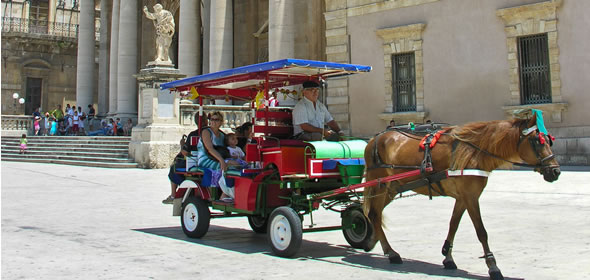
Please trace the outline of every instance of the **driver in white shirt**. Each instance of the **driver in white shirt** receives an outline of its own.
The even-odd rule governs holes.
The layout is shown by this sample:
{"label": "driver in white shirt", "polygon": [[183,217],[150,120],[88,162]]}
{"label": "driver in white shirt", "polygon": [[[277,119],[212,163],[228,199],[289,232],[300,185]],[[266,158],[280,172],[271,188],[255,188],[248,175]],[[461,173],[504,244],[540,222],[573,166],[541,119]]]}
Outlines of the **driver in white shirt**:
{"label": "driver in white shirt", "polygon": [[[325,106],[325,105],[318,101],[319,91],[319,83],[312,81],[307,81],[303,83],[303,98],[294,106],[293,114],[294,134],[297,139],[309,141],[319,141],[325,138],[338,138],[338,134],[342,131]],[[326,123],[330,129],[323,129]]]}

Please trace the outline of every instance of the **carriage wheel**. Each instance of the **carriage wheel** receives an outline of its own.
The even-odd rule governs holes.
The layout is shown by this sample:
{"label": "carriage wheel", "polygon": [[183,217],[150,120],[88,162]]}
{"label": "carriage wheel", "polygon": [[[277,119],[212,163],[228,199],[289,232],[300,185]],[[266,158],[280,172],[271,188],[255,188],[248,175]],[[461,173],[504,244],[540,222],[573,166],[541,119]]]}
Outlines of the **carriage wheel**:
{"label": "carriage wheel", "polygon": [[343,234],[346,240],[353,248],[360,249],[364,248],[364,245],[369,238],[371,238],[372,232],[372,226],[360,208],[348,208],[343,215],[342,224],[343,230],[342,228]]}
{"label": "carriage wheel", "polygon": [[273,252],[280,257],[290,257],[297,253],[301,245],[302,239],[302,225],[301,220],[296,212],[291,208],[283,206],[275,209],[270,216],[267,236]]}
{"label": "carriage wheel", "polygon": [[180,217],[183,231],[188,237],[195,238],[199,238],[204,236],[207,232],[209,227],[210,221],[210,212],[207,203],[203,200],[196,197],[192,196],[187,198],[182,208],[182,213]]}
{"label": "carriage wheel", "polygon": [[250,226],[254,232],[259,233],[266,233],[267,231],[268,219],[264,217],[260,216],[248,216],[248,221]]}

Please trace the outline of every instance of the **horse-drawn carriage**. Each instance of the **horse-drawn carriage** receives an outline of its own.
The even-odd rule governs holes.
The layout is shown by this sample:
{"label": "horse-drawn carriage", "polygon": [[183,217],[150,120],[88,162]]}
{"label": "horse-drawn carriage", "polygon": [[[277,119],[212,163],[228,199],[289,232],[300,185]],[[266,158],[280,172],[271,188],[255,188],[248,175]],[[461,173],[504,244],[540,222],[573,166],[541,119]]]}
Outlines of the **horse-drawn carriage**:
{"label": "horse-drawn carriage", "polygon": [[[297,86],[307,81],[323,82],[331,78],[371,71],[368,66],[288,59],[247,66],[163,84],[161,88],[169,88],[176,91],[196,92],[201,105],[206,97],[228,100],[246,100],[251,103],[254,140],[245,147],[248,168],[225,171],[226,181],[233,181],[235,197],[233,203],[226,203],[218,200],[220,193],[219,188],[208,188],[208,171],[195,167],[176,171],[187,179],[177,189],[174,204],[174,215],[180,215],[183,230],[187,236],[198,238],[206,235],[210,218],[246,216],[253,230],[259,233],[267,232],[272,249],[277,255],[287,257],[296,253],[301,243],[303,232],[312,231],[343,229],[344,235],[351,245],[358,248],[367,235],[369,228],[365,217],[362,213],[359,197],[363,194],[355,192],[331,193],[335,190],[361,181],[364,170],[363,154],[367,141],[353,140],[336,142],[318,141],[307,142],[291,139],[293,132],[291,107],[272,108],[268,106],[260,109],[261,95],[267,100],[271,89],[293,95]],[[315,228],[302,228],[302,216],[308,214],[313,219],[312,212],[320,207],[322,201],[326,208],[342,212],[342,227]],[[197,122],[199,127],[206,126],[206,116],[201,109]]]}
{"label": "horse-drawn carriage", "polygon": [[[367,142],[363,140],[329,141],[303,141],[291,139],[293,131],[291,108],[260,107],[261,100],[269,97],[270,90],[290,94],[295,93],[295,87],[307,81],[324,83],[327,79],[371,71],[369,66],[289,59],[285,59],[207,74],[163,84],[161,88],[181,92],[190,92],[199,98],[198,128],[206,126],[206,116],[202,109],[204,97],[231,100],[246,100],[250,103],[254,137],[252,143],[246,145],[246,159],[249,167],[225,172],[225,181],[233,185],[235,195],[233,204],[219,201],[220,188],[209,188],[211,179],[208,170],[190,166],[176,171],[187,179],[178,187],[173,205],[173,214],[180,217],[183,231],[188,237],[202,238],[207,232],[211,218],[246,216],[252,229],[259,233],[266,233],[273,252],[282,257],[293,256],[300,247],[303,232],[342,229],[346,240],[352,247],[371,250],[379,240],[391,263],[401,263],[402,259],[389,245],[382,229],[381,211],[398,194],[409,190],[432,196],[442,195],[454,197],[457,201],[443,250],[445,268],[456,268],[451,254],[454,235],[462,215],[466,209],[473,220],[479,238],[482,243],[490,275],[493,279],[503,279],[487,243],[487,237],[479,212],[478,198],[486,184],[488,173],[505,163],[525,165],[538,169],[548,181],[556,180],[559,175],[559,167],[549,147],[552,140],[544,128],[540,112],[534,111],[522,118],[509,121],[481,122],[458,127],[447,127],[437,130],[432,125],[422,134],[412,130],[394,128],[380,133]],[[313,214],[320,206],[342,213],[341,227],[314,227]],[[309,215],[312,227],[302,228],[302,222],[304,215]]]}

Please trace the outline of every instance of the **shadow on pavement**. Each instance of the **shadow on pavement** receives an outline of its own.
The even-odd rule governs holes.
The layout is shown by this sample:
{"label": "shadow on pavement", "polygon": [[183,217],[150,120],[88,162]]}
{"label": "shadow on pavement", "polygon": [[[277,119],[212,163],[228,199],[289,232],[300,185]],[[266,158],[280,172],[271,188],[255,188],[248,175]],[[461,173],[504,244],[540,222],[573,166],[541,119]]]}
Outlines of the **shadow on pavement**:
{"label": "shadow on pavement", "polygon": [[[309,241],[304,239],[298,254],[292,259],[300,261],[315,261],[366,269],[396,272],[406,274],[410,273],[467,279],[489,279],[488,276],[475,275],[461,269],[453,270],[444,270],[441,264],[436,264],[410,259],[403,259],[404,263],[400,265],[390,264],[387,258],[383,256],[354,249],[348,246],[336,245],[324,242]],[[179,226],[170,227],[131,229],[135,231],[206,246],[247,254],[263,253],[272,256],[265,234],[258,234],[246,229],[233,228],[211,225],[208,232],[202,239],[188,238]],[[506,280],[517,280],[523,278],[515,278],[505,277]],[[486,265],[482,261],[482,266]]]}

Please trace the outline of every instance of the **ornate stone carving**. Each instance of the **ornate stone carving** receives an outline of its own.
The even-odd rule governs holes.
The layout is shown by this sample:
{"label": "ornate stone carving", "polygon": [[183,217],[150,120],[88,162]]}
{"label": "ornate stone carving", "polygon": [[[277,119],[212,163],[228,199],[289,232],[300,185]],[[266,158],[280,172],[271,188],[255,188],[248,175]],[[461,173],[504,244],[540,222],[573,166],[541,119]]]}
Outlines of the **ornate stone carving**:
{"label": "ornate stone carving", "polygon": [[170,11],[163,9],[162,4],[156,4],[152,7],[154,8],[154,13],[149,12],[146,5],[143,10],[147,18],[153,20],[156,31],[156,55],[154,61],[149,62],[148,65],[162,65],[171,66],[172,64],[169,55],[169,49],[172,42],[172,38],[175,32],[175,24],[173,15]]}

